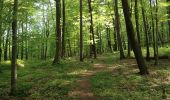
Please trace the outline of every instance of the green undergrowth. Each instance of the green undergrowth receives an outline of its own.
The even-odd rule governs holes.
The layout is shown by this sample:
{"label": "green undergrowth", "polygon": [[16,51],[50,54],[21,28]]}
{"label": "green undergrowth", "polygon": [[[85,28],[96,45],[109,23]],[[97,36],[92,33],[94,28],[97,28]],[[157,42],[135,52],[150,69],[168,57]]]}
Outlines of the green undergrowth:
{"label": "green undergrowth", "polygon": [[[138,70],[137,67],[126,66],[122,66],[120,65],[124,65],[122,60],[122,63],[119,63],[118,66],[114,66],[114,67],[113,71],[109,72],[107,71],[103,71],[97,74],[91,78],[92,90],[94,94],[98,99],[105,100],[162,100],[163,97],[169,97],[170,95],[170,67],[166,65],[167,66],[161,65],[158,67],[153,66],[149,66],[150,74],[151,75],[146,76],[142,76],[138,74]],[[163,93],[164,89],[167,92]],[[163,60],[161,63],[165,63]],[[168,64],[170,64],[170,63],[166,62]],[[153,64],[149,64],[147,65],[151,65]]]}
{"label": "green undergrowth", "polygon": [[48,100],[46,99],[54,100],[58,99],[67,100],[68,98],[68,92],[77,86],[76,81],[80,78],[79,74],[90,69],[91,68],[91,64],[88,60],[82,63],[78,61],[77,62],[74,58],[71,58],[63,60],[60,62],[62,63],[52,66],[52,60],[42,61],[35,61],[37,60],[28,61],[24,62],[24,67],[20,68],[18,68],[18,72],[17,89],[15,96],[9,96],[10,84],[10,63],[2,62],[0,67],[1,69],[0,76],[0,100],[6,99],[9,100],[9,99],[16,100],[24,99],[31,100]]}
{"label": "green undergrowth", "polygon": [[[158,52],[159,56],[161,57],[166,56],[170,57],[170,47],[159,47]],[[154,52],[153,48],[150,47],[149,49],[150,51],[150,57],[154,57]],[[142,52],[144,57],[146,57],[146,46],[145,49],[143,46],[142,48]],[[133,51],[131,51],[131,57],[135,57]],[[127,54],[127,50],[126,49],[124,53],[125,53],[126,56]]]}

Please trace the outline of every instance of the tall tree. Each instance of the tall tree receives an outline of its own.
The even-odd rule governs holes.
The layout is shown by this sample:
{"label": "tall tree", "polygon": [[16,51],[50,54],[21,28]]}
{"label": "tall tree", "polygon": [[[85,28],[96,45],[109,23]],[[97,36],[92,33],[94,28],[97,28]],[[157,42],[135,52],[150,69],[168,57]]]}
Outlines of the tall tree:
{"label": "tall tree", "polygon": [[136,28],[137,35],[139,44],[140,44],[140,39],[139,26],[139,20],[138,7],[138,0],[135,0],[135,16]]}
{"label": "tall tree", "polygon": [[22,22],[21,26],[22,30],[21,37],[21,61],[23,59],[24,55],[24,42],[23,38],[24,34],[24,23]]}
{"label": "tall tree", "polygon": [[[170,6],[168,6],[167,9],[168,15],[168,19],[170,19]],[[170,36],[170,20],[168,20],[169,33],[169,38]],[[170,0],[167,0],[167,3],[170,3]]]}
{"label": "tall tree", "polygon": [[158,65],[158,33],[159,35],[158,28],[158,0],[156,0],[156,28],[155,41],[155,50],[156,48],[155,53],[155,65]]}
{"label": "tall tree", "polygon": [[65,0],[62,0],[62,6],[63,10],[62,8],[63,20],[63,22],[62,25],[63,23],[62,28],[62,46],[61,57],[64,57],[65,53]]}
{"label": "tall tree", "polygon": [[61,4],[60,0],[55,0],[56,2],[56,50],[55,57],[53,63],[54,64],[59,63],[61,54],[61,28],[60,24],[61,12]]}
{"label": "tall tree", "polygon": [[98,57],[97,56],[96,47],[95,38],[93,24],[93,19],[92,8],[92,4],[91,6],[92,1],[90,0],[88,0],[89,11],[90,17],[90,24],[91,22],[90,28],[90,32],[92,36],[92,40],[91,49],[94,55],[94,58]]}
{"label": "tall tree", "polygon": [[10,29],[10,28],[9,26],[7,33],[5,44],[4,53],[4,61],[8,60],[8,47],[9,43],[10,39],[9,41]]}
{"label": "tall tree", "polygon": [[146,66],[144,59],[142,55],[142,52],[139,44],[135,34],[132,22],[130,16],[128,1],[126,0],[122,0],[122,4],[125,20],[127,33],[128,35],[128,39],[129,37],[130,41],[133,51],[135,55],[135,57],[137,61],[140,72],[141,75],[145,75],[149,74],[149,73]]}
{"label": "tall tree", "polygon": [[11,67],[11,95],[15,95],[14,94],[16,90],[16,86],[17,74],[16,59],[17,47],[17,20],[18,6],[18,0],[14,0],[13,14],[12,29],[12,52]]}
{"label": "tall tree", "polygon": [[115,0],[115,19],[116,23],[115,21],[116,25],[116,31],[117,35],[118,45],[120,53],[120,59],[124,59],[125,58],[124,53],[122,42],[121,36],[120,33],[120,20],[119,15],[118,4],[118,0]]}
{"label": "tall tree", "polygon": [[80,60],[82,63],[83,59],[83,36],[82,29],[83,31],[83,27],[82,23],[83,25],[82,20],[82,0],[80,0]]}
{"label": "tall tree", "polygon": [[2,33],[3,35],[2,26],[2,14],[4,2],[4,0],[0,0],[0,61],[1,63],[2,51],[2,46],[1,48],[2,42],[1,44],[2,40]]}
{"label": "tall tree", "polygon": [[145,37],[146,51],[146,60],[149,61],[150,60],[150,56],[149,43],[149,39],[148,32],[146,18],[147,20],[145,13],[144,4],[143,6],[144,2],[141,1],[143,0],[140,0],[142,12],[143,23],[144,27]]}

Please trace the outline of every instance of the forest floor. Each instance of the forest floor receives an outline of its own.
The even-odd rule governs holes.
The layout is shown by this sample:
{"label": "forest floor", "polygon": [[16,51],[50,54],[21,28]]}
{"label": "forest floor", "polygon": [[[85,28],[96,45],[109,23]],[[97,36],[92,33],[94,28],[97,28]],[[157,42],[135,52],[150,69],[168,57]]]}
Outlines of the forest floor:
{"label": "forest floor", "polygon": [[103,57],[98,57],[98,61],[101,61],[101,63],[97,63],[93,65],[93,69],[92,69],[80,74],[81,78],[80,80],[77,80],[78,87],[77,87],[72,91],[69,92],[69,97],[78,96],[77,99],[80,100],[96,100],[96,98],[93,93],[91,89],[92,89],[92,84],[91,86],[90,80],[92,77],[93,76],[98,73],[108,69],[107,64],[104,63],[105,61]]}
{"label": "forest floor", "polygon": [[162,100],[163,97],[166,97],[168,100],[170,96],[170,65],[169,60],[159,60],[159,66],[154,66],[154,60],[147,63],[150,74],[146,76],[142,76],[138,74],[139,71],[137,67],[136,60],[132,59],[119,60],[117,52],[113,54],[106,54],[99,56],[96,60],[92,59],[87,59],[83,62],[79,62],[76,58],[69,58],[62,60],[60,64],[53,66],[51,64],[52,60],[43,61],[39,61],[33,60],[25,62],[18,59],[18,72],[17,89],[16,96],[9,96],[10,84],[10,62],[4,62],[0,64],[0,100],[35,100],[33,99],[40,100],[51,100],[55,99],[64,100],[128,100],[126,99],[133,100]]}

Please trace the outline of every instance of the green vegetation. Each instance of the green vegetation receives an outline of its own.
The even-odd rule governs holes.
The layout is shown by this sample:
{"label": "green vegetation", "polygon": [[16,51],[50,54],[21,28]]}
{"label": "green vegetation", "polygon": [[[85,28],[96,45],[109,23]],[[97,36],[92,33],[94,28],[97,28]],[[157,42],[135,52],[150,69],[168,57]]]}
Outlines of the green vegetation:
{"label": "green vegetation", "polygon": [[[114,53],[110,53],[102,55],[101,59],[97,59],[92,62],[92,59],[87,59],[83,62],[79,62],[74,58],[69,58],[61,61],[61,63],[54,66],[51,65],[51,60],[43,61],[34,61],[30,60],[25,62],[20,60],[17,61],[23,66],[18,67],[18,78],[17,91],[14,97],[8,95],[10,87],[10,62],[8,61],[1,63],[0,70],[1,68],[0,77],[0,93],[0,99],[7,99],[18,100],[19,98],[28,99],[57,99],[66,100],[71,99],[75,99],[78,97],[69,97],[69,92],[73,90],[80,85],[76,82],[81,78],[80,74],[93,70],[92,66],[96,64],[106,64],[108,69],[112,70],[102,70],[94,75],[90,79],[90,84],[92,85],[91,90],[95,97],[100,100],[127,100],[127,98],[131,100],[152,100],[156,99],[157,100],[161,100],[164,95],[163,90],[166,90],[165,96],[170,96],[170,87],[169,83],[170,69],[168,60],[160,60],[160,66],[155,68],[153,60],[147,64],[150,71],[150,75],[144,76],[139,75],[134,59],[130,59],[119,61],[119,56],[116,52]],[[168,50],[163,49],[161,53]]]}
{"label": "green vegetation", "polygon": [[33,99],[39,99],[37,100],[44,99],[60,99],[64,100],[68,99],[68,92],[75,88],[77,86],[76,81],[80,78],[79,74],[88,70],[92,67],[89,61],[85,61],[84,63],[77,62],[74,58],[70,58],[70,59],[63,60],[61,63],[55,66],[52,66],[50,62],[52,62],[50,60],[46,61],[26,61],[24,67],[18,68],[18,80],[16,96],[12,97],[8,96],[9,91],[10,87],[10,63],[4,62],[3,61],[0,67],[1,68],[0,79],[0,99],[12,99],[17,100],[20,98],[32,100]]}
{"label": "green vegetation", "polygon": [[[165,90],[168,91],[170,90],[169,80],[166,80],[170,74],[170,68],[164,66],[165,69],[166,67],[166,70],[161,69],[161,70],[156,69],[152,67],[148,68],[151,69],[152,69],[153,72],[154,73],[148,76],[141,76],[134,73],[135,72],[136,72],[134,68],[120,67],[115,68],[113,72],[112,73],[104,71],[97,74],[95,75],[97,76],[92,77],[91,82],[93,87],[93,91],[95,95],[96,95],[98,99],[107,100],[127,100],[127,98],[131,100],[145,100],[143,99],[150,100],[161,100],[163,95],[163,89],[167,89]],[[161,78],[164,77],[164,79]],[[165,81],[165,83],[162,82]]]}
{"label": "green vegetation", "polygon": [[170,62],[170,0],[0,0],[0,100],[83,100],[153,100],[170,99]]}

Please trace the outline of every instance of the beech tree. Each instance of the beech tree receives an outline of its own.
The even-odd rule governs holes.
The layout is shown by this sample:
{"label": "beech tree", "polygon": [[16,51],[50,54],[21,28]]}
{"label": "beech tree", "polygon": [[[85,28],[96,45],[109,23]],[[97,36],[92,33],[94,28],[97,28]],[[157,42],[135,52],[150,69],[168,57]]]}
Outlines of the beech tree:
{"label": "beech tree", "polygon": [[80,61],[83,61],[83,31],[82,33],[83,29],[82,22],[83,24],[82,19],[82,0],[80,0]]}
{"label": "beech tree", "polygon": [[1,44],[2,38],[2,33],[3,35],[2,26],[2,14],[4,2],[4,0],[0,0],[0,61],[1,63],[2,51],[2,46],[1,48],[2,42]]}
{"label": "beech tree", "polygon": [[60,25],[61,13],[61,6],[60,6],[61,4],[60,0],[56,0],[56,50],[54,59],[53,64],[59,63],[61,56],[61,29]]}
{"label": "beech tree", "polygon": [[122,0],[122,4],[125,20],[126,26],[128,37],[130,40],[131,45],[134,53],[135,55],[136,61],[137,61],[141,76],[142,75],[144,75],[149,74],[149,73],[146,66],[144,59],[142,55],[142,52],[136,37],[136,34],[135,34],[132,22],[130,18],[130,13],[128,9],[129,9],[128,1],[126,0]]}
{"label": "beech tree", "polygon": [[17,21],[18,7],[18,0],[14,0],[13,13],[12,29],[12,52],[11,67],[11,95],[14,95],[16,91],[16,87],[17,73],[16,59],[17,47]]}

